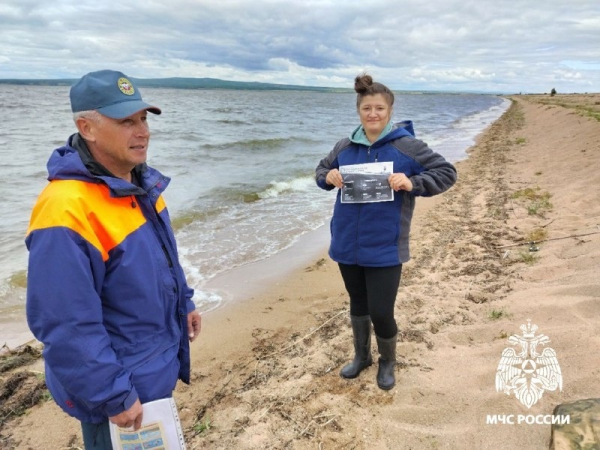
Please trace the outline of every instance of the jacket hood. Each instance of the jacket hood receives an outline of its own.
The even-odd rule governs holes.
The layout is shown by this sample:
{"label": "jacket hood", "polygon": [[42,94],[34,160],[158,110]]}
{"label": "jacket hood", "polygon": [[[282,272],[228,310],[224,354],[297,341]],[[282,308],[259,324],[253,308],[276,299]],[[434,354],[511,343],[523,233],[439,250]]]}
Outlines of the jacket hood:
{"label": "jacket hood", "polygon": [[97,182],[94,177],[85,165],[78,152],[73,145],[73,141],[76,141],[79,135],[75,134],[70,136],[65,145],[53,151],[47,163],[48,177],[48,181],[59,180],[69,180],[71,179],[92,182]]}
{"label": "jacket hood", "polygon": [[398,137],[405,136],[409,135],[413,137],[416,137],[414,130],[413,123],[410,119],[405,121],[397,122],[393,127],[392,133],[393,132],[397,131],[398,132],[402,134],[394,138],[394,139]]}
{"label": "jacket hood", "polygon": [[110,188],[112,195],[116,197],[144,194],[156,185],[163,180],[161,193],[171,180],[154,169],[150,168],[144,163],[134,167],[134,176],[140,181],[140,187],[115,176],[93,158],[85,142],[77,132],[69,137],[65,145],[53,151],[47,164],[48,176],[48,181],[59,180],[76,180],[93,183],[104,183]]}
{"label": "jacket hood", "polygon": [[393,124],[389,124],[383,129],[382,133],[374,143],[370,143],[366,137],[362,124],[351,133],[350,140],[354,143],[364,145],[368,147],[374,145],[380,145],[404,136],[410,136],[415,137],[415,134],[412,121],[408,120]]}

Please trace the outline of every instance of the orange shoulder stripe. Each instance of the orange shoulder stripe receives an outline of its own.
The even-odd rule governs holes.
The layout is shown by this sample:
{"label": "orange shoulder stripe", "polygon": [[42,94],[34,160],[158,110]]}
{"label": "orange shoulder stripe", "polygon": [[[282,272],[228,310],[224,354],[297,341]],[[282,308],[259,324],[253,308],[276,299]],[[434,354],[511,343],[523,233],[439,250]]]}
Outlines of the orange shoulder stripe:
{"label": "orange shoulder stripe", "polygon": [[161,213],[164,208],[166,208],[166,204],[162,195],[160,195],[156,203],[155,208],[157,212],[157,213]]}
{"label": "orange shoulder stripe", "polygon": [[54,227],[66,227],[77,233],[100,252],[104,261],[108,260],[108,252],[121,243],[125,238],[144,224],[146,220],[139,207],[131,208],[132,197],[112,198],[107,185],[90,183],[75,180],[56,180],[49,183],[39,196],[33,210],[27,234],[37,230]]}

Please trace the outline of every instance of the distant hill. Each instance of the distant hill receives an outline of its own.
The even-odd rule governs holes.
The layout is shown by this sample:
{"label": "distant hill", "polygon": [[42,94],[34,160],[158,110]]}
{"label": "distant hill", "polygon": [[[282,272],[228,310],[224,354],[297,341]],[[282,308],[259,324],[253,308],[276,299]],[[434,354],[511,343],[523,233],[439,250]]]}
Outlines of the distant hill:
{"label": "distant hill", "polygon": [[[151,87],[189,89],[228,89],[251,90],[294,90],[309,91],[332,92],[354,92],[350,89],[277,84],[254,82],[242,82],[232,81],[210,78],[178,78],[180,77],[167,78],[139,79],[131,77],[138,87]],[[0,79],[0,84],[30,85],[49,86],[72,86],[78,79]]]}
{"label": "distant hill", "polygon": [[[131,80],[135,82],[137,86],[144,87],[186,89],[216,89],[239,90],[287,90],[344,93],[355,93],[354,89],[348,88],[320,87],[256,82],[245,82],[231,81],[212,78],[184,78],[180,77],[140,79],[131,77]],[[25,85],[48,86],[71,86],[79,79],[0,79],[0,85]],[[391,89],[394,93],[410,95],[451,94],[505,95],[499,92],[469,91],[409,90],[403,90]]]}

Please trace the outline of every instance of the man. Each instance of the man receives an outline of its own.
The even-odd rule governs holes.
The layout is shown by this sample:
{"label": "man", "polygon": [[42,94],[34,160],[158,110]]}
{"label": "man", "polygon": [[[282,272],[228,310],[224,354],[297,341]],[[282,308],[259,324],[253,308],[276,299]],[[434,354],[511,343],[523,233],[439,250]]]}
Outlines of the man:
{"label": "man", "polygon": [[33,210],[26,239],[29,255],[27,302],[28,323],[36,338],[43,342],[47,385],[55,401],[65,412],[81,421],[86,449],[111,449],[108,420],[119,426],[139,428],[143,417],[142,403],[171,396],[178,378],[189,384],[190,365],[189,344],[200,332],[201,318],[192,301],[193,290],[188,287],[178,256],[173,231],[162,194],[171,180],[145,164],[150,136],[146,113],[161,114],[161,110],[144,102],[138,89],[120,72],[104,70],[85,75],[71,88],[70,98],[78,133],[72,135],[64,146],[53,152],[48,163],[49,183],[40,195]]}

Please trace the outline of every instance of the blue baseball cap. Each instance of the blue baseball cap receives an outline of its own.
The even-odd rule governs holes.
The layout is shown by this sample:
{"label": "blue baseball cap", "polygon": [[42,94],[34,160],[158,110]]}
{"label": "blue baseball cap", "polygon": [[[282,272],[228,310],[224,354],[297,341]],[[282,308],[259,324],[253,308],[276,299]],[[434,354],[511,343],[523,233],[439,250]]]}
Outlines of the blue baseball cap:
{"label": "blue baseball cap", "polygon": [[121,72],[109,70],[103,70],[85,74],[78,82],[71,87],[70,92],[71,109],[73,113],[91,110],[95,110],[105,116],[115,119],[120,119],[128,117],[142,110],[146,110],[155,114],[161,114],[161,110],[144,102],[139,91],[127,77]]}

